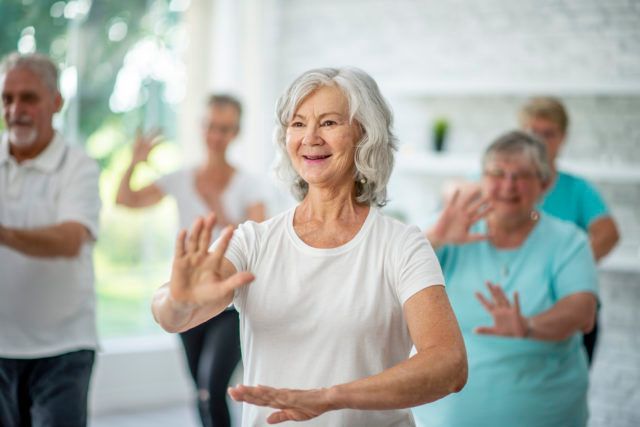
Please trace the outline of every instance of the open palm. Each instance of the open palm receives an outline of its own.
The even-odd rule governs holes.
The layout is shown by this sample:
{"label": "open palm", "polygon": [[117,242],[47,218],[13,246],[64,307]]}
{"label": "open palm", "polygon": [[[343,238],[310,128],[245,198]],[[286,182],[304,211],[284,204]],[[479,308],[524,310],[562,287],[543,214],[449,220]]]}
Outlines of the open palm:
{"label": "open palm", "polygon": [[232,227],[228,227],[224,230],[217,246],[214,251],[208,252],[213,228],[216,221],[215,214],[211,214],[206,219],[198,218],[192,227],[188,237],[185,230],[181,231],[176,241],[176,245],[169,288],[171,296],[176,302],[188,305],[205,305],[211,303],[231,300],[234,290],[252,281],[255,277],[247,272],[233,273],[225,270],[223,265],[224,255],[227,249],[233,233]]}
{"label": "open palm", "polygon": [[161,132],[159,129],[155,129],[147,133],[143,133],[139,128],[136,135],[136,139],[133,146],[132,163],[136,164],[147,160],[149,154],[162,140]]}
{"label": "open palm", "polygon": [[480,188],[476,187],[469,191],[456,190],[453,195],[447,202],[436,223],[427,234],[430,240],[437,245],[452,244],[464,244],[482,240],[487,238],[486,234],[472,233],[470,231],[471,227],[480,219],[484,217],[490,212],[491,208],[486,199],[481,194]]}
{"label": "open palm", "polygon": [[528,328],[526,318],[521,314],[520,309],[519,295],[515,291],[513,305],[508,299],[506,295],[500,286],[487,281],[486,284],[492,297],[488,299],[478,292],[475,295],[483,306],[490,314],[494,321],[494,326],[481,326],[476,328],[475,332],[479,334],[497,335],[511,337],[526,337]]}
{"label": "open palm", "polygon": [[327,389],[298,390],[292,389],[280,389],[264,386],[249,386],[239,385],[229,389],[229,394],[234,400],[248,403],[260,406],[270,407],[276,409],[267,419],[268,424],[275,424],[287,421],[305,421],[316,417],[332,409],[327,396]]}

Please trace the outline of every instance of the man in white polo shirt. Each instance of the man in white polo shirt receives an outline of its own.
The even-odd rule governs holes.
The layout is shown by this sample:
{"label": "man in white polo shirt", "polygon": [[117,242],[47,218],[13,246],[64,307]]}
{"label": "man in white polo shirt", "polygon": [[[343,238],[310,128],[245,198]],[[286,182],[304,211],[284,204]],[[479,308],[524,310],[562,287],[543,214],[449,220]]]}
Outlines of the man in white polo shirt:
{"label": "man in white polo shirt", "polygon": [[6,129],[0,140],[0,426],[85,426],[87,416],[87,393],[97,342],[95,322],[95,295],[91,253],[97,234],[100,203],[98,188],[99,167],[78,147],[67,145],[63,137],[52,128],[52,117],[61,109],[63,101],[58,88],[58,71],[54,63],[45,56],[37,54],[22,55],[16,53],[6,56],[0,65],[0,87],[2,95],[2,108]]}

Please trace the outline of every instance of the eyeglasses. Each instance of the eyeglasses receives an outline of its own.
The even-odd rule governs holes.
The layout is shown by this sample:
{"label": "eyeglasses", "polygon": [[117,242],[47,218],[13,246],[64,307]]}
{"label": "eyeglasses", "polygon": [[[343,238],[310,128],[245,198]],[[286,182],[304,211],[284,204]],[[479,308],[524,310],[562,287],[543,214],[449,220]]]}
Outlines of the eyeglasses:
{"label": "eyeglasses", "polygon": [[204,130],[208,132],[217,132],[224,135],[231,135],[237,131],[237,126],[220,125],[205,121],[204,120],[203,125]]}
{"label": "eyeglasses", "polygon": [[507,172],[501,169],[491,169],[484,171],[484,176],[490,179],[503,181],[501,180],[511,179],[515,182],[529,182],[534,179],[539,178],[539,174],[534,172],[528,171]]}

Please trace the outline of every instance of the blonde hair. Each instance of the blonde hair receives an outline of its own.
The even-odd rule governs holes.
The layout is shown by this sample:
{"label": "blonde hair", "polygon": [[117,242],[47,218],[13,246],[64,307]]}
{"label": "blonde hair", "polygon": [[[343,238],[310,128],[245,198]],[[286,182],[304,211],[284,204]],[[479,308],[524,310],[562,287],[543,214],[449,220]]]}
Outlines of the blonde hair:
{"label": "blonde hair", "polygon": [[563,104],[558,98],[550,97],[535,97],[528,100],[522,107],[519,115],[521,125],[525,125],[527,121],[533,118],[541,118],[549,120],[558,125],[563,132],[567,131],[569,124],[569,118],[566,110]]}

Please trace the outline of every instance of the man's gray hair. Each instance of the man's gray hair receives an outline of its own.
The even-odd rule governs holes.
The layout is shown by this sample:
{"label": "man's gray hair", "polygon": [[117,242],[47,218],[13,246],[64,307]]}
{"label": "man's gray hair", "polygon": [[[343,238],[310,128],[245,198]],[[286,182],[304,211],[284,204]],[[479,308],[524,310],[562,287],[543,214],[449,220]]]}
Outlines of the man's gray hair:
{"label": "man's gray hair", "polygon": [[497,155],[505,155],[522,154],[529,158],[536,169],[538,175],[544,183],[548,183],[552,175],[545,144],[532,134],[523,131],[515,130],[506,133],[498,137],[485,151],[482,160],[483,170]]}
{"label": "man's gray hair", "polygon": [[52,93],[59,93],[58,80],[58,69],[56,65],[48,56],[38,53],[21,54],[17,52],[13,52],[4,57],[0,65],[0,77],[4,77],[9,71],[19,68],[24,68],[28,69],[34,73]]}
{"label": "man's gray hair", "polygon": [[396,139],[392,131],[393,117],[390,107],[382,95],[374,79],[365,72],[356,68],[320,68],[307,71],[297,78],[285,91],[276,104],[276,124],[273,137],[278,153],[276,172],[278,176],[291,186],[292,193],[300,202],[308,193],[308,183],[303,180],[294,169],[286,149],[286,130],[299,105],[310,95],[321,87],[327,86],[339,88],[348,101],[350,122],[356,121],[362,129],[362,137],[356,145],[355,156],[355,169],[354,179],[356,187],[356,198],[358,202],[371,205],[384,206],[387,201],[387,184],[394,165],[394,152],[397,148]]}

